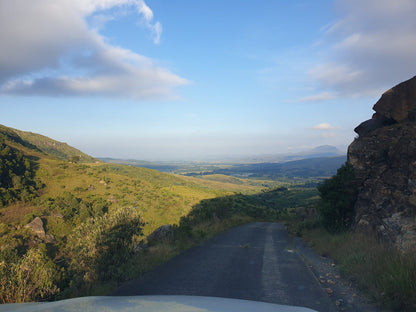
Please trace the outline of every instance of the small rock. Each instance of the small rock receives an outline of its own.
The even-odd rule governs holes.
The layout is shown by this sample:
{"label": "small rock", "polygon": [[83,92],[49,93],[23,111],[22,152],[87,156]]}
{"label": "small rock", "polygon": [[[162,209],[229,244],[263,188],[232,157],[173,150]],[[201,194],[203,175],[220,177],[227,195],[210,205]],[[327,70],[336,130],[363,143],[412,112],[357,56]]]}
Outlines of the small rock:
{"label": "small rock", "polygon": [[334,291],[330,288],[327,288],[325,289],[328,294],[332,294],[333,292]]}
{"label": "small rock", "polygon": [[133,252],[136,253],[147,250],[149,246],[142,241],[141,240],[138,244],[134,244],[133,247]]}
{"label": "small rock", "polygon": [[51,216],[54,217],[61,219],[65,218],[64,217],[61,213],[52,213]]}
{"label": "small rock", "polygon": [[107,200],[112,203],[118,203],[118,201],[114,196],[110,196]]}
{"label": "small rock", "polygon": [[172,225],[168,224],[162,226],[158,228],[147,237],[147,239],[149,243],[154,242],[163,242],[170,243],[174,242],[174,231]]}
{"label": "small rock", "polygon": [[344,301],[343,299],[339,299],[335,301],[335,303],[338,307],[339,306],[343,305]]}
{"label": "small rock", "polygon": [[50,234],[46,234],[45,238],[45,242],[50,244],[54,244],[57,243],[57,242],[54,236]]}

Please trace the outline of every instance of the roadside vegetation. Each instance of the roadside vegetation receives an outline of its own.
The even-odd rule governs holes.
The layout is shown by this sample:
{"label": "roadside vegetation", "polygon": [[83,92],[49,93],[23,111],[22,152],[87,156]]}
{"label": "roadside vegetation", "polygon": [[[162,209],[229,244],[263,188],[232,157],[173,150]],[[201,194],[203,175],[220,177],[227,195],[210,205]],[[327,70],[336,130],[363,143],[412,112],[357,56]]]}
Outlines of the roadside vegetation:
{"label": "roadside vegetation", "polygon": [[354,168],[349,165],[344,165],[338,171],[336,175],[320,184],[318,188],[320,199],[316,208],[307,210],[301,209],[293,209],[285,217],[288,228],[293,234],[301,236],[321,255],[332,258],[336,263],[344,277],[354,283],[364,292],[375,300],[381,307],[398,311],[414,311],[416,307],[416,254],[414,250],[404,253],[380,241],[376,237],[352,231],[352,220],[354,213],[353,209],[357,194],[357,188],[354,182]]}
{"label": "roadside vegetation", "polygon": [[[35,176],[42,181],[42,187],[36,190],[36,197],[26,203],[18,198],[0,210],[1,229],[0,272],[0,299],[2,303],[47,300],[89,295],[105,294],[122,281],[134,278],[192,246],[230,227],[256,220],[275,221],[291,207],[310,206],[316,200],[317,191],[313,188],[303,188],[298,185],[292,188],[280,187],[262,190],[240,181],[241,192],[235,192],[237,185],[228,182],[208,181],[159,173],[153,170],[110,164],[79,164],[48,159],[41,159]],[[175,242],[148,243],[145,237],[162,224],[173,224]],[[43,221],[44,235],[36,234],[26,226],[37,217]]]}
{"label": "roadside vegetation", "polygon": [[[91,158],[93,162],[84,162],[88,158],[75,149],[45,137],[0,126],[0,303],[53,300],[78,296],[106,294],[121,282],[135,277],[192,246],[230,227],[256,220],[276,221],[290,208],[311,206],[318,199],[315,186],[301,184],[291,185],[286,182],[245,179],[220,175],[212,176],[208,179],[175,175],[137,167],[98,162]],[[173,242],[148,242],[146,237],[159,227],[166,224],[172,224],[175,238]]]}
{"label": "roadside vegetation", "polygon": [[[24,140],[14,129],[0,126],[0,303],[51,300],[80,296],[107,294],[123,281],[137,277],[170,258],[228,228],[252,221],[284,221],[291,233],[303,236],[320,254],[333,258],[337,263],[342,273],[383,306],[402,311],[414,311],[416,304],[416,265],[414,253],[401,254],[376,240],[351,231],[354,212],[353,208],[357,194],[353,167],[346,165],[341,167],[335,176],[317,184],[323,177],[307,178],[264,180],[264,176],[251,179],[221,174],[183,176],[130,166],[93,161],[84,163],[85,157],[69,147],[60,145],[32,134],[27,134],[31,141]],[[148,241],[147,236],[164,224],[172,224],[175,239],[171,241]],[[37,145],[58,146],[60,150],[48,154]],[[35,221],[42,224],[38,232],[28,226]]]}

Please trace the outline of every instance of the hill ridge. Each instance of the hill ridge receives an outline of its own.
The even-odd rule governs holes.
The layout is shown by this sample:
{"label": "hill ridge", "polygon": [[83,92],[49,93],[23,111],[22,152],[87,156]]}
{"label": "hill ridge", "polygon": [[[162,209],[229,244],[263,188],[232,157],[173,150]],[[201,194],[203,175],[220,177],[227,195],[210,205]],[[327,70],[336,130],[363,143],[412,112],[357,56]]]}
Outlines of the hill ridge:
{"label": "hill ridge", "polygon": [[98,160],[63,142],[60,142],[43,135],[27,131],[24,131],[5,126],[0,124],[0,137],[21,145],[33,150],[44,153],[52,157],[62,160],[70,160],[82,162],[97,162]]}

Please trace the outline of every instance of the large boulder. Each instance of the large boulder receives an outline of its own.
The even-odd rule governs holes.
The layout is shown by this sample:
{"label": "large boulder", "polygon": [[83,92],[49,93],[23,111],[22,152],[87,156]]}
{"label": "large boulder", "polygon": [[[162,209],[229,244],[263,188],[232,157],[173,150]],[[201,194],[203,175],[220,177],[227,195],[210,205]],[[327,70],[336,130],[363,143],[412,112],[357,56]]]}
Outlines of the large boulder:
{"label": "large boulder", "polygon": [[41,218],[39,217],[35,217],[31,222],[24,226],[31,229],[34,233],[36,235],[41,238],[45,238],[46,236],[46,234],[43,226],[43,222]]}
{"label": "large boulder", "polygon": [[373,108],[376,112],[370,120],[361,124],[355,130],[359,135],[349,147],[348,152],[348,162],[354,166],[359,187],[358,197],[355,207],[356,218],[355,225],[357,230],[375,232],[386,241],[390,242],[400,249],[405,250],[416,247],[416,225],[414,216],[416,212],[416,121],[415,117],[416,109],[416,76],[409,80],[398,85],[385,93]]}

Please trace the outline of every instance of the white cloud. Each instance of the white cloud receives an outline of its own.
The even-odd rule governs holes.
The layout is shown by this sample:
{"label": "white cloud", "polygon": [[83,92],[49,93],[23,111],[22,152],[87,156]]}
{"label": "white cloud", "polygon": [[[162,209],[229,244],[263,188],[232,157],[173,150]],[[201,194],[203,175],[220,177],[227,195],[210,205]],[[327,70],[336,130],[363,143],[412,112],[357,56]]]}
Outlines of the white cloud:
{"label": "white cloud", "polygon": [[143,15],[147,22],[151,22],[153,18],[153,13],[151,9],[142,1],[141,2],[138,8],[140,13],[143,14]]}
{"label": "white cloud", "polygon": [[315,102],[331,100],[336,98],[336,95],[332,94],[328,92],[322,92],[322,93],[304,97],[297,99],[298,102]]}
{"label": "white cloud", "polygon": [[332,130],[336,128],[334,127],[328,123],[321,123],[312,127],[311,128],[311,129],[318,130]]}
{"label": "white cloud", "polygon": [[157,22],[153,24],[153,14],[152,10],[148,7],[144,1],[139,1],[138,6],[139,13],[141,13],[144,18],[144,23],[146,27],[150,29],[153,35],[153,41],[155,44],[159,44],[161,35],[163,29],[161,23]]}
{"label": "white cloud", "polygon": [[340,14],[339,19],[325,31],[325,37],[319,46],[324,46],[328,49],[320,63],[310,70],[309,74],[317,81],[320,88],[334,92],[344,97],[351,96],[378,96],[385,90],[402,81],[413,77],[416,73],[416,0],[338,0],[336,4]]}
{"label": "white cloud", "polygon": [[159,44],[160,42],[160,38],[163,30],[162,25],[158,22],[156,22],[152,27],[152,31],[154,35],[154,40],[153,40],[155,44]]}
{"label": "white cloud", "polygon": [[14,0],[0,2],[0,41],[2,45],[0,52],[0,92],[4,94],[56,96],[88,95],[132,97],[138,99],[167,98],[176,97],[172,88],[188,83],[186,80],[157,65],[155,61],[123,48],[110,45],[103,36],[89,26],[86,19],[97,13],[101,21],[105,22],[105,11],[122,6],[126,9],[136,8],[146,26],[152,31],[154,42],[159,44],[162,28],[159,22],[153,23],[153,13],[143,0],[40,0],[36,1]]}

